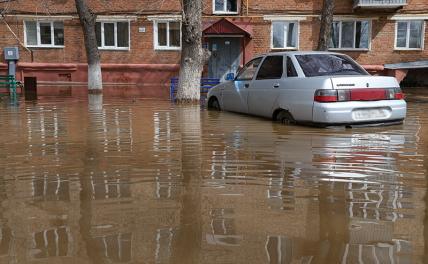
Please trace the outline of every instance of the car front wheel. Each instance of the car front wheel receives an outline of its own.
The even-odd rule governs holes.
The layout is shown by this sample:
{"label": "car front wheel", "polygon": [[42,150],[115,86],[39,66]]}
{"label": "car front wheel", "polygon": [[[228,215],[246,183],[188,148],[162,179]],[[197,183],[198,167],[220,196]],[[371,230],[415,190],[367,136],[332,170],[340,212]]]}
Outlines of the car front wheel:
{"label": "car front wheel", "polygon": [[208,109],[212,110],[219,111],[221,110],[219,102],[217,98],[213,97],[214,98],[210,98],[208,105]]}

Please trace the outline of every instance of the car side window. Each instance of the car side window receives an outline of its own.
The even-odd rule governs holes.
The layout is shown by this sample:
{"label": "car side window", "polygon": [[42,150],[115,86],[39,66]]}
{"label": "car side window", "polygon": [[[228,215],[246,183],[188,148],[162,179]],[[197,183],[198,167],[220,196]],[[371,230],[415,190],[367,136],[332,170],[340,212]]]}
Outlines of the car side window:
{"label": "car side window", "polygon": [[283,75],[283,57],[282,55],[280,56],[270,56],[266,57],[261,66],[257,76],[257,80],[276,79],[281,79]]}
{"label": "car side window", "polygon": [[287,77],[298,77],[298,75],[293,63],[290,57],[287,57]]}
{"label": "car side window", "polygon": [[247,63],[244,67],[239,73],[236,79],[237,80],[252,80],[262,59],[263,58],[257,58]]}

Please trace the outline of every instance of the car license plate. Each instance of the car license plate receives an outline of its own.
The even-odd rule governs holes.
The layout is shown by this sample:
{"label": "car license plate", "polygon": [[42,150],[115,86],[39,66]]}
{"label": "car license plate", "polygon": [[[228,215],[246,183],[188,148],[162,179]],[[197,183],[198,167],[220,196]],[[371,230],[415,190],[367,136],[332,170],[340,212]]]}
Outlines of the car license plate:
{"label": "car license plate", "polygon": [[390,112],[386,109],[382,108],[378,109],[365,109],[357,110],[353,111],[353,116],[354,120],[366,120],[383,119],[388,117],[389,113]]}

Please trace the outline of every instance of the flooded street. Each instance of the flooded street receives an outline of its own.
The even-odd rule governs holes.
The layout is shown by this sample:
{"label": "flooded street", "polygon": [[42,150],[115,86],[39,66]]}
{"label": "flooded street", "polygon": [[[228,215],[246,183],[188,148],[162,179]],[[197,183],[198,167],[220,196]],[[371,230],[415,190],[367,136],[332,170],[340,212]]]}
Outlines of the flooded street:
{"label": "flooded street", "polygon": [[371,128],[335,128],[323,129],[298,126],[285,126],[265,119],[229,113],[207,111],[199,107],[176,107],[169,102],[144,99],[104,98],[101,105],[100,98],[81,99],[75,98],[44,98],[36,102],[23,102],[17,107],[0,101],[0,263],[270,263],[423,263],[428,250],[427,192],[428,148],[428,90],[408,90],[408,117],[403,125]]}

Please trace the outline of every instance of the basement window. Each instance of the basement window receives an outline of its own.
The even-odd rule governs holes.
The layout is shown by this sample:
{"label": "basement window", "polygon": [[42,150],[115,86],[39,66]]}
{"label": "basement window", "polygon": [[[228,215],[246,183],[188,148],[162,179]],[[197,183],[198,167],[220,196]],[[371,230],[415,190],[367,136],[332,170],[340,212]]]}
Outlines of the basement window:
{"label": "basement window", "polygon": [[423,49],[424,31],[424,21],[420,20],[416,20],[412,21],[396,21],[395,45],[395,49],[400,50],[400,49],[405,50],[419,50]]}
{"label": "basement window", "polygon": [[298,22],[275,21],[272,21],[272,35],[271,48],[274,49],[294,49],[292,50],[298,49]]}
{"label": "basement window", "polygon": [[364,20],[358,21],[354,21],[335,21],[332,23],[331,36],[329,46],[330,49],[355,50],[370,50],[371,29],[371,25],[370,21]]}
{"label": "basement window", "polygon": [[177,50],[181,49],[181,21],[154,21],[154,45],[156,50]]}
{"label": "basement window", "polygon": [[26,47],[34,47],[57,48],[64,48],[64,25],[62,21],[24,21],[24,33],[25,43]]}
{"label": "basement window", "polygon": [[129,21],[118,21],[112,22],[114,21],[102,22],[96,22],[96,35],[98,47],[101,49],[112,50],[129,50],[130,46],[130,25]]}
{"label": "basement window", "polygon": [[237,14],[238,12],[238,7],[237,0],[213,0],[213,13],[216,14]]}

